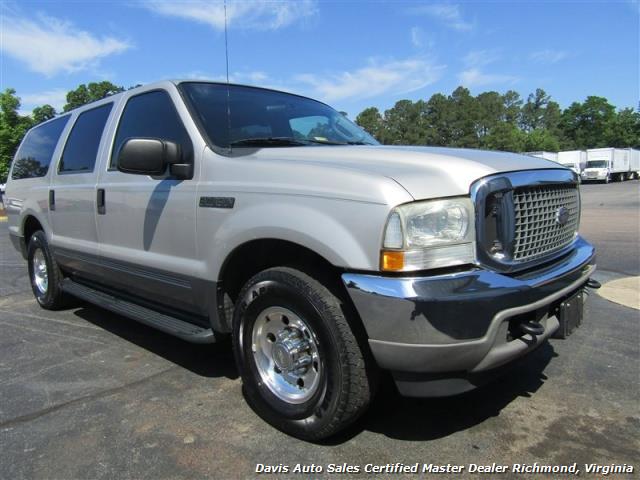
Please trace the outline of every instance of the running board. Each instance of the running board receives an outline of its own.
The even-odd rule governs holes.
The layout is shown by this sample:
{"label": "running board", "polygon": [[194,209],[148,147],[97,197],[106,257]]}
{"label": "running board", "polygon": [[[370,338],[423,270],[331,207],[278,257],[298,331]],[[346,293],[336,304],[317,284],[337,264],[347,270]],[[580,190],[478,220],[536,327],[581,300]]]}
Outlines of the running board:
{"label": "running board", "polygon": [[60,284],[64,292],[101,307],[139,322],[192,343],[215,343],[215,337],[211,328],[206,329],[190,323],[119,298],[76,282],[66,277]]}

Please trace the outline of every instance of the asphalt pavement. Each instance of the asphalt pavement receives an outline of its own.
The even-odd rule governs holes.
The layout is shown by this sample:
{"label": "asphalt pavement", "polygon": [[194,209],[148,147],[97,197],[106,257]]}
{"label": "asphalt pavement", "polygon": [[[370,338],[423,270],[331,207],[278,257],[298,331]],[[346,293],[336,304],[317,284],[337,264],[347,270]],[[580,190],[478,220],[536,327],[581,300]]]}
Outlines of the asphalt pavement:
{"label": "asphalt pavement", "polygon": [[[40,309],[32,297],[23,260],[10,246],[6,224],[0,222],[0,479],[173,478],[244,478],[256,476],[256,464],[288,466],[291,472],[296,464],[322,466],[325,475],[329,464],[359,465],[397,463],[474,464],[572,464],[576,461],[585,478],[584,464],[631,464],[640,469],[640,382],[639,311],[607,301],[596,294],[589,296],[583,324],[567,341],[553,340],[524,359],[517,368],[495,382],[470,393],[447,399],[404,399],[387,385],[365,417],[343,435],[317,446],[279,433],[256,416],[244,401],[229,343],[201,346],[189,344],[85,303],[64,311],[52,312]],[[640,275],[639,229],[639,181],[583,186],[582,233],[598,247],[598,276],[602,281]],[[467,472],[455,478],[478,477]],[[510,472],[501,478],[516,477]]]}

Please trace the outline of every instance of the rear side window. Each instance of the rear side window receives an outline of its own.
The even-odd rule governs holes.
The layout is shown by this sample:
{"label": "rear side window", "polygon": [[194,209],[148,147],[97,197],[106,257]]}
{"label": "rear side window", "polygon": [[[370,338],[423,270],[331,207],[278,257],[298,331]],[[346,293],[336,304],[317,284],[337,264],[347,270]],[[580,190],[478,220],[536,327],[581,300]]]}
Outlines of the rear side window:
{"label": "rear side window", "polygon": [[11,178],[15,180],[20,179],[42,177],[46,175],[56,146],[61,134],[69,119],[69,114],[43,124],[32,129],[28,132],[14,159]]}
{"label": "rear side window", "polygon": [[94,168],[98,152],[100,142],[106,122],[112,108],[113,103],[108,103],[99,107],[84,112],[79,115],[72,129],[64,149],[60,163],[59,170],[60,173],[81,173],[92,172]]}
{"label": "rear side window", "polygon": [[111,161],[111,168],[116,168],[118,155],[121,148],[125,141],[131,138],[153,138],[175,142],[181,146],[183,154],[183,158],[187,159],[191,158],[193,151],[191,140],[179,116],[169,95],[166,91],[157,90],[131,97],[128,101],[122,114],[115,140]]}

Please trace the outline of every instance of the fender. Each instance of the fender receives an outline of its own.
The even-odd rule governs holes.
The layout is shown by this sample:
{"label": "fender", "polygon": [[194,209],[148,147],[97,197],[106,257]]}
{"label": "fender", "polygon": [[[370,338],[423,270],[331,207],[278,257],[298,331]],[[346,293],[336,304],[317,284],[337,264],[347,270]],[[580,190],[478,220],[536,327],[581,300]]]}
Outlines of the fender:
{"label": "fender", "polygon": [[[215,241],[201,247],[207,250],[200,253],[206,257],[207,270],[213,274],[213,279],[218,279],[223,263],[236,248],[250,241],[260,239],[275,239],[288,241],[305,247],[323,257],[334,266],[362,270],[377,270],[379,261],[378,257],[384,225],[390,206],[340,200],[325,200],[321,202],[308,198],[293,198],[265,195],[259,201],[233,212],[220,225],[215,236]],[[199,226],[207,224],[199,220]]]}

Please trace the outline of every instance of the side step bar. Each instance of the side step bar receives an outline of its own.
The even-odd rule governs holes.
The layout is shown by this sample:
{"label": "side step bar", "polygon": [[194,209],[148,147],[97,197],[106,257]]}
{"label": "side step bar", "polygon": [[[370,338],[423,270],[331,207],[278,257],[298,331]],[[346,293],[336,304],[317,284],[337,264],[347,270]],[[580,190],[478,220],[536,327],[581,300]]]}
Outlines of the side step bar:
{"label": "side step bar", "polygon": [[202,344],[207,343],[215,343],[215,336],[211,328],[206,329],[190,323],[119,298],[76,282],[66,277],[62,282],[61,287],[64,292],[101,307],[121,315],[128,317],[141,323],[182,339],[189,342]]}

